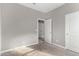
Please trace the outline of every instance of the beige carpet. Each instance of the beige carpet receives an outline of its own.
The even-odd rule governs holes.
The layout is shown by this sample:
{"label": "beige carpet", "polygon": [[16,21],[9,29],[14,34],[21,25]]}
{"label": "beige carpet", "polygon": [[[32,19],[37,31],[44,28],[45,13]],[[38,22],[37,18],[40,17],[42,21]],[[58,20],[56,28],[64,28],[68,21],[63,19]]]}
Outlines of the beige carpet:
{"label": "beige carpet", "polygon": [[32,51],[32,52],[25,55],[29,56],[50,56],[52,55],[44,52],[43,52],[36,50],[34,51]]}
{"label": "beige carpet", "polygon": [[32,49],[33,48],[25,47],[24,46],[22,47],[16,48],[6,52],[1,54],[3,56],[50,56],[52,55],[41,51],[40,51]]}

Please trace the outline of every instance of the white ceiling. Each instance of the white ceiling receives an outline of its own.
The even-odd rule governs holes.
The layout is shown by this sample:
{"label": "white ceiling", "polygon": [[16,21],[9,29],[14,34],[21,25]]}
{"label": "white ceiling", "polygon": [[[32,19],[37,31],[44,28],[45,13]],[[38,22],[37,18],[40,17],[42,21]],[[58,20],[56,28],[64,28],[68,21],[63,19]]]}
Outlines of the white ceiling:
{"label": "white ceiling", "polygon": [[55,9],[65,4],[63,3],[22,3],[20,4],[30,8],[34,9],[38,11],[45,12],[45,13],[50,12],[50,11]]}

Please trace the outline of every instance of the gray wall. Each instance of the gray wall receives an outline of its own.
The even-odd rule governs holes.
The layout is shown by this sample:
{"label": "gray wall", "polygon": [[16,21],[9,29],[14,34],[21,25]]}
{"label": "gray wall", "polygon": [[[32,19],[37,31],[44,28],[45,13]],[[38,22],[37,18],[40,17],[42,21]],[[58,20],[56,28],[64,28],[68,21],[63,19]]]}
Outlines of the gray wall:
{"label": "gray wall", "polygon": [[66,14],[74,12],[79,11],[79,4],[75,3],[77,4],[73,3],[69,3],[71,4],[66,4],[58,8],[53,11],[49,12],[47,16],[49,16],[46,18],[52,18],[53,22],[52,23],[53,27],[52,25],[53,33],[52,31],[53,35],[53,39],[52,42],[59,45],[64,46],[65,46],[65,16]]}
{"label": "gray wall", "polygon": [[17,38],[19,39],[15,39],[18,37],[27,36],[29,34],[36,33],[36,28],[37,30],[36,26],[37,28],[37,18],[41,17],[42,15],[43,17],[43,13],[36,11],[27,7],[22,6],[18,4],[11,4],[7,3],[9,4],[0,4],[2,7],[2,50],[4,50],[12,48],[23,45],[23,44],[27,44],[27,41],[31,42],[28,40],[30,39],[24,39],[25,37],[21,39]]}
{"label": "gray wall", "polygon": [[0,52],[1,50],[1,5],[0,7]]}

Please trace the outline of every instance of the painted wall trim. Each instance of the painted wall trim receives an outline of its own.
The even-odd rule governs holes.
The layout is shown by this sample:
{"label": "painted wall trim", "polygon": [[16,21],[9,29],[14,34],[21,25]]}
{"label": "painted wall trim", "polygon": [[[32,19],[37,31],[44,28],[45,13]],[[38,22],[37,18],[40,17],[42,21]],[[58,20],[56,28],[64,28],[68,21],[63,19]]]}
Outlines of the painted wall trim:
{"label": "painted wall trim", "polygon": [[55,43],[52,43],[52,44],[64,49],[67,49],[63,46]]}

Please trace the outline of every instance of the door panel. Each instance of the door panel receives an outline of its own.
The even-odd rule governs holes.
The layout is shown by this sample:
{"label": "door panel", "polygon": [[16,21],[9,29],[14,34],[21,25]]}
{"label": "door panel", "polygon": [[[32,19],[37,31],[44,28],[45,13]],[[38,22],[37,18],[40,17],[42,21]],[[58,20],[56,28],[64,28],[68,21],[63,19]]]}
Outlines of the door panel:
{"label": "door panel", "polygon": [[49,20],[45,20],[45,40],[46,42],[51,44],[52,40],[51,42],[52,39],[52,35],[51,37],[52,34],[51,27],[51,19],[47,19]]}
{"label": "door panel", "polygon": [[[68,33],[69,30],[69,34],[67,35],[66,36],[66,42],[69,42],[67,43],[66,44],[67,48],[73,51],[78,52],[79,52],[79,12],[75,12],[75,13],[70,14],[66,16],[66,21],[67,19],[66,25],[67,25],[66,29],[66,33]],[[69,24],[67,24],[68,21]],[[70,28],[67,28],[68,27]],[[67,38],[68,38],[68,39],[67,40]]]}

